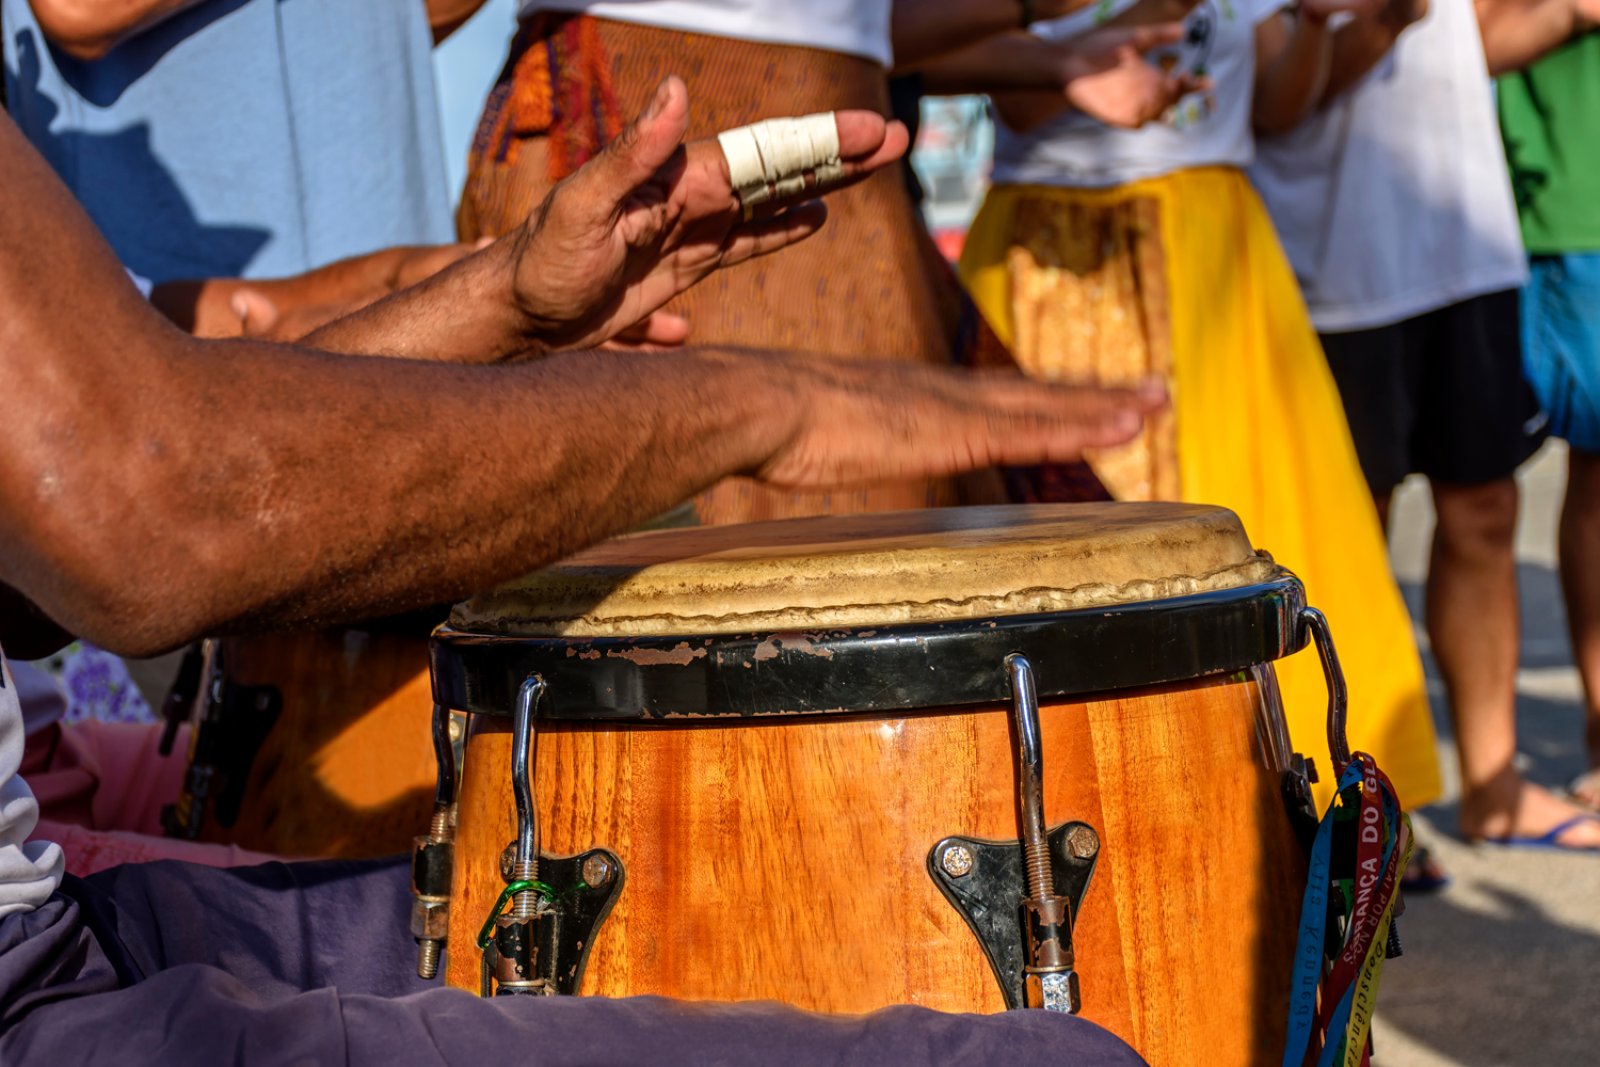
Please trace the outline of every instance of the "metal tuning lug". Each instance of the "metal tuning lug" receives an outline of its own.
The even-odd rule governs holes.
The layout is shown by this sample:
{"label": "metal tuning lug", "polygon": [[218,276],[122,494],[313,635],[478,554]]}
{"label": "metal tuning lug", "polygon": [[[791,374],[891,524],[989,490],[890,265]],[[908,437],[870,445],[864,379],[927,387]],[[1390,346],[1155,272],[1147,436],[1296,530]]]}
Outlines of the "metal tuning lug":
{"label": "metal tuning lug", "polygon": [[[1352,759],[1348,736],[1348,688],[1327,619],[1321,611],[1311,606],[1300,610],[1299,623],[1315,646],[1323,669],[1328,696],[1326,732],[1336,782]],[[1385,947],[1385,958],[1398,958],[1404,952],[1398,929],[1400,916],[1404,911],[1404,899],[1397,887],[1396,911],[1391,921]]]}
{"label": "metal tuning lug", "polygon": [[446,707],[435,704],[432,720],[432,738],[437,767],[435,804],[428,834],[414,839],[412,862],[412,890],[414,898],[410,930],[418,945],[417,970],[419,977],[430,980],[437,977],[440,955],[446,943],[454,865],[453,842],[456,817],[456,759],[450,731],[451,712]]}
{"label": "metal tuning lug", "polygon": [[1072,943],[1072,908],[1069,899],[1055,891],[1053,869],[1043,815],[1043,774],[1042,743],[1034,678],[1030,662],[1018,652],[1007,658],[1013,697],[1013,719],[1019,746],[1018,786],[1021,811],[1026,893],[1021,903],[1025,960],[1023,970],[1024,1000],[1027,1007],[1076,1014],[1081,1004]]}
{"label": "metal tuning lug", "polygon": [[535,713],[546,689],[542,677],[531,673],[520,687],[514,716],[511,772],[517,831],[512,862],[504,873],[511,895],[511,910],[495,917],[492,936],[495,995],[542,995],[555,992],[546,981],[541,980],[536,970],[537,938],[535,930],[545,898],[536,887],[539,872],[538,825],[534,806],[531,773],[535,740]]}
{"label": "metal tuning lug", "polygon": [[1317,608],[1307,607],[1300,610],[1299,623],[1315,646],[1323,669],[1328,696],[1328,704],[1326,728],[1335,782],[1351,760],[1347,731],[1348,709],[1348,690],[1337,652],[1332,641],[1330,628],[1325,615]]}
{"label": "metal tuning lug", "polygon": [[554,857],[541,853],[533,787],[536,714],[546,686],[541,676],[533,673],[520,687],[513,724],[512,781],[518,835],[501,856],[501,873],[507,887],[478,940],[484,950],[483,989],[486,996],[576,994],[595,937],[623,887],[625,871],[618,856],[600,847],[572,856]]}
{"label": "metal tuning lug", "polygon": [[1069,821],[1045,830],[1042,793],[1043,765],[1037,701],[1031,666],[1020,654],[1007,658],[1013,694],[1013,718],[1019,742],[1018,790],[1022,820],[1021,840],[995,841],[959,836],[946,837],[934,845],[926,863],[937,886],[965,920],[988,958],[1009,1008],[1031,1008],[1076,1013],[1081,1002],[1072,941],[1072,927],[1088,889],[1101,847],[1099,835],[1085,822]]}

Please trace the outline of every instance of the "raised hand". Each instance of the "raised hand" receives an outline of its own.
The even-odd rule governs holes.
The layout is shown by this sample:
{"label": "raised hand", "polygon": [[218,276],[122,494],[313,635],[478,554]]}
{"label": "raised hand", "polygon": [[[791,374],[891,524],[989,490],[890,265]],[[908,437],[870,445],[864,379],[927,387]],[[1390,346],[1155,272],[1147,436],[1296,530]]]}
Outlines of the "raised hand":
{"label": "raised hand", "polygon": [[[761,206],[747,218],[732,185],[723,151],[713,138],[682,144],[688,120],[688,93],[679,78],[664,80],[645,112],[602,154],[557,186],[520,230],[505,239],[516,243],[514,297],[529,323],[529,332],[548,348],[585,347],[603,343],[637,326],[653,344],[682,340],[685,324],[671,316],[651,316],[665,303],[718,268],[781,249],[815,234],[827,216],[810,177],[804,194]],[[849,184],[898,158],[909,145],[905,127],[869,111],[843,111],[836,118],[844,176],[829,189]]]}
{"label": "raised hand", "polygon": [[1160,117],[1183,96],[1209,87],[1208,80],[1189,73],[1168,74],[1144,58],[1144,53],[1180,41],[1185,31],[1183,23],[1173,22],[1156,25],[1113,27],[1089,33],[1066,44],[1063,62],[1064,95],[1074,108],[1110,126],[1134,129]]}

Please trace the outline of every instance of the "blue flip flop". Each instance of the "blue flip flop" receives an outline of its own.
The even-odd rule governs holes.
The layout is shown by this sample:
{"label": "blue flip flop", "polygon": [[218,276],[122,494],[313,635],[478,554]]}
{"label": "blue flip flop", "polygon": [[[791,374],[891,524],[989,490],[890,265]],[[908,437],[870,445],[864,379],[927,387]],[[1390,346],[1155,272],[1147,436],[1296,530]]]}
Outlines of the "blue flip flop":
{"label": "blue flip flop", "polygon": [[1399,880],[1401,890],[1408,895],[1424,895],[1436,893],[1450,885],[1452,880],[1448,873],[1428,873],[1429,866],[1438,867],[1427,847],[1419,844],[1415,847],[1408,870],[1402,874]]}
{"label": "blue flip flop", "polygon": [[1560,823],[1542,835],[1534,836],[1511,835],[1480,838],[1479,843],[1511,848],[1546,850],[1585,854],[1591,853],[1600,854],[1600,845],[1582,846],[1564,845],[1560,843],[1561,836],[1569,830],[1586,822],[1600,823],[1600,814],[1586,812],[1574,816]]}

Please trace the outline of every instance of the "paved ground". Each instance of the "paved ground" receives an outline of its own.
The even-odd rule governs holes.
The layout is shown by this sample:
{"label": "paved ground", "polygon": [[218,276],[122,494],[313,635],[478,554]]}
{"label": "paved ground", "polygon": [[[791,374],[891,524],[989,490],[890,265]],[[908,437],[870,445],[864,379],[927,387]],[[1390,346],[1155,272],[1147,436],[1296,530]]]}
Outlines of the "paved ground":
{"label": "paved ground", "polygon": [[[1468,846],[1457,838],[1453,757],[1443,697],[1433,662],[1426,663],[1447,774],[1446,799],[1422,812],[1417,825],[1455,882],[1437,896],[1411,899],[1401,927],[1407,953],[1384,971],[1375,1042],[1378,1067],[1600,1067],[1600,858]],[[1553,787],[1565,784],[1582,768],[1580,686],[1571,662],[1554,562],[1554,525],[1563,486],[1565,458],[1559,445],[1551,445],[1523,472],[1524,498],[1519,544],[1523,634],[1521,671],[1518,678],[1520,746],[1528,776]],[[1414,618],[1420,619],[1421,593],[1433,518],[1424,485],[1407,485],[1397,500],[1393,554]]]}

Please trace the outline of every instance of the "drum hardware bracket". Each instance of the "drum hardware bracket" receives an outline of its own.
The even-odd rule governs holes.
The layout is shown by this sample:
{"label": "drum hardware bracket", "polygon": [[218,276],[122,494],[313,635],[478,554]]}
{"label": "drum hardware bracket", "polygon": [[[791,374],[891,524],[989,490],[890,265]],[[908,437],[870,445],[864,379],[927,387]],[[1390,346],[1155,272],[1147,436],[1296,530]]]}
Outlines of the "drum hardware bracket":
{"label": "drum hardware bracket", "polygon": [[592,849],[576,856],[556,857],[541,853],[533,786],[536,716],[547,686],[540,674],[530,673],[520,686],[514,717],[511,771],[517,833],[501,860],[501,874],[507,883],[511,909],[502,915],[499,905],[479,944],[484,950],[484,994],[505,995],[574,994],[579,986],[595,934],[612,907],[625,879],[620,859],[606,849]]}
{"label": "drum hardware bracket", "polygon": [[[933,846],[926,864],[936,886],[969,926],[990,964],[1009,1009],[1028,1007],[1025,978],[1024,917],[1021,902],[1027,891],[1022,840],[998,841],[950,835]],[[1047,836],[1054,895],[1066,902],[1068,936],[1092,877],[1099,850],[1099,839],[1092,827],[1076,820],[1053,826]],[[947,852],[952,853],[951,862],[944,861]]]}
{"label": "drum hardware bracket", "polygon": [[996,972],[1009,1005],[1074,1014],[1082,1007],[1072,941],[1073,924],[1100,849],[1099,835],[1087,824],[1072,821],[1047,832],[1044,825],[1042,740],[1034,674],[1029,660],[1019,652],[1006,657],[1018,751],[1017,783],[1022,835],[1020,842],[997,842],[951,837],[938,842],[928,856],[928,866],[936,882],[972,928]]}
{"label": "drum hardware bracket", "polygon": [[536,968],[538,953],[535,928],[546,901],[537,890],[540,860],[537,815],[533,801],[532,777],[535,737],[535,714],[547,688],[541,675],[531,672],[520,686],[514,717],[511,771],[516,823],[513,860],[504,875],[509,887],[519,887],[511,896],[511,912],[493,917],[492,943],[484,949],[492,954],[492,970],[496,996],[550,993],[549,984],[539,978]]}
{"label": "drum hardware bracket", "polygon": [[[1298,612],[1298,624],[1316,648],[1323,671],[1328,695],[1328,704],[1326,730],[1335,778],[1342,774],[1352,758],[1348,737],[1348,689],[1337,651],[1333,643],[1330,626],[1324,614],[1316,607],[1304,606]],[[1390,925],[1385,950],[1385,958],[1396,958],[1404,953],[1398,929],[1398,919],[1404,912],[1404,899],[1397,888],[1395,913]],[[1308,782],[1316,782],[1314,766],[1308,758],[1305,762],[1308,773]],[[1312,803],[1312,832],[1315,833],[1316,813]]]}
{"label": "drum hardware bracket", "polygon": [[250,686],[238,684],[227,677],[220,642],[211,641],[213,650],[191,737],[190,759],[177,804],[164,806],[160,819],[168,837],[193,840],[198,837],[211,804],[217,823],[224,828],[232,826],[239,816],[249,775],[261,746],[282,712],[282,696],[276,685]]}
{"label": "drum hardware bracket", "polygon": [[1030,1008],[1076,1014],[1081,1006],[1072,940],[1073,904],[1055,888],[1053,865],[1044,821],[1042,741],[1034,673],[1028,658],[1015,652],[1005,659],[1011,686],[1013,719],[1018,745],[1018,785],[1026,891],[1022,901],[1022,932],[1026,958],[1023,969],[1024,1003]]}
{"label": "drum hardware bracket", "polygon": [[1319,780],[1314,760],[1297,752],[1290,755],[1290,766],[1282,772],[1282,789],[1285,806],[1294,832],[1309,857],[1319,822],[1311,786]]}
{"label": "drum hardware bracket", "polygon": [[[624,886],[625,870],[618,856],[605,848],[596,848],[571,856],[540,855],[538,862],[541,883],[551,889],[549,894],[526,890],[535,899],[531,915],[520,918],[511,913],[497,917],[493,931],[484,948],[482,996],[512,995],[521,993],[575,995],[581,985],[592,945]],[[500,975],[509,975],[510,989]],[[517,969],[525,958],[527,969]],[[506,851],[514,856],[514,843]]]}
{"label": "drum hardware bracket", "polygon": [[164,758],[171,755],[179,728],[193,717],[196,702],[207,674],[206,666],[211,656],[211,648],[204,641],[191,644],[184,652],[177,672],[163,703],[161,718],[164,724],[157,753]]}
{"label": "drum hardware bracket", "polygon": [[1348,689],[1326,617],[1321,611],[1313,607],[1303,607],[1298,614],[1299,625],[1316,648],[1323,671],[1328,694],[1327,735],[1336,780],[1351,760],[1347,729],[1348,713]]}
{"label": "drum hardware bracket", "polygon": [[412,862],[412,883],[413,901],[410,931],[417,944],[417,972],[419,977],[430,980],[437,976],[440,954],[446,944],[454,863],[453,841],[456,821],[457,756],[450,729],[453,714],[444,706],[436,704],[433,711],[431,733],[437,767],[435,804],[428,834],[414,839]]}

